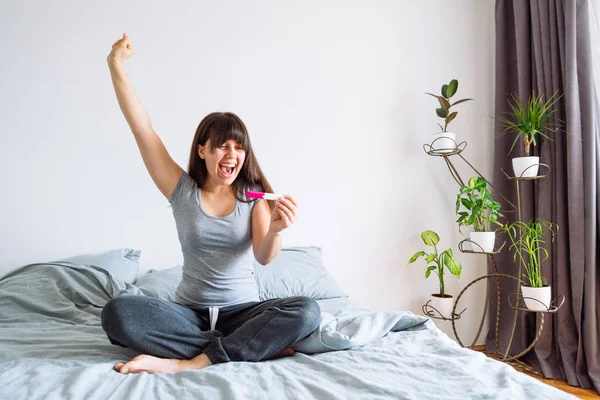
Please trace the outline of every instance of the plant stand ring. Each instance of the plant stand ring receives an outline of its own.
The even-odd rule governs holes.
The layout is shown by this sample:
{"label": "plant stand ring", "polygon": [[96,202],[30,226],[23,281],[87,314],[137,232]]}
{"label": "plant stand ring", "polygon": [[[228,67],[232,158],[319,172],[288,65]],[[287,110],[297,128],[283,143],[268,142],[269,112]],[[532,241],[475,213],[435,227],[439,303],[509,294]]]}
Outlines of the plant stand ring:
{"label": "plant stand ring", "polygon": [[[544,323],[544,313],[535,313],[540,315],[540,324],[536,336],[530,345],[521,352],[513,356],[509,356],[508,353],[510,349],[506,349],[506,353],[502,354],[498,351],[498,343],[496,343],[497,347],[495,355],[502,356],[501,361],[511,361],[519,358],[531,350],[535,346],[541,335]],[[497,273],[493,273],[479,277],[470,282],[458,295],[454,304],[452,313],[454,313],[461,297],[471,286],[481,280],[485,279],[496,278],[497,285],[499,284],[498,278],[510,278],[519,281],[519,279],[511,275]],[[461,347],[465,347],[457,333],[454,321],[453,319],[452,325],[455,336]],[[496,340],[498,340],[499,334],[499,307],[498,307],[496,319]],[[514,330],[511,334],[509,343],[511,343],[514,335]],[[519,309],[514,309],[515,314],[519,312]],[[498,305],[501,299],[498,294]],[[487,304],[485,306],[487,309]]]}

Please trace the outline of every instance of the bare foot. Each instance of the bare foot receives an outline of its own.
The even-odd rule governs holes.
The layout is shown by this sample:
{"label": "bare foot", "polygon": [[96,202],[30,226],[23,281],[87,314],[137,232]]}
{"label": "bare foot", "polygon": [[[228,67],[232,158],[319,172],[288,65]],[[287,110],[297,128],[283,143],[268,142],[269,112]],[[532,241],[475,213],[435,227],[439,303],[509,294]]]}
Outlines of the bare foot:
{"label": "bare foot", "polygon": [[292,348],[288,348],[280,353],[268,359],[271,360],[277,359],[289,356],[293,356],[295,353],[295,352]]}
{"label": "bare foot", "polygon": [[123,374],[132,373],[138,373],[144,371],[150,373],[157,373],[178,372],[190,369],[201,369],[212,364],[206,355],[202,354],[191,360],[165,359],[149,355],[142,354],[125,363],[117,363],[115,366],[115,370]]}
{"label": "bare foot", "polygon": [[177,372],[181,371],[181,364],[182,360],[172,359],[166,359],[155,357],[150,355],[142,354],[125,363],[117,363],[115,366],[115,370],[123,374],[132,373],[139,373],[144,371],[151,374],[158,373]]}

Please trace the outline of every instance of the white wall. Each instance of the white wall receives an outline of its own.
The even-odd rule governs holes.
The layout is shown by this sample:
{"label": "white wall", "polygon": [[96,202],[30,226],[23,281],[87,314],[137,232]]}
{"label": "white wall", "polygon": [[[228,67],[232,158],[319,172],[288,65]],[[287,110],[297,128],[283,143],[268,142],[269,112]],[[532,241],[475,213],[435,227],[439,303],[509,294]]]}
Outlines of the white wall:
{"label": "white wall", "polygon": [[[52,1],[3,2],[0,7],[1,84],[0,196],[0,274],[24,264],[119,247],[142,249],[141,274],[150,268],[167,268],[182,261],[170,207],[149,177],[116,100],[105,59],[114,41],[127,31],[138,53],[125,64],[136,90],[173,158],[186,169],[190,145],[199,120],[212,111],[234,111],[246,122],[260,163],[276,190],[292,193],[300,203],[301,219],[285,234],[284,245],[322,245],[327,267],[355,301],[373,310],[410,310],[416,313],[438,285],[434,278],[424,279],[424,263],[406,267],[408,258],[423,247],[419,234],[428,228],[440,233],[443,248],[453,247],[462,239],[455,226],[454,202],[458,188],[441,159],[427,156],[421,147],[436,130],[435,99],[425,95],[455,77],[460,83],[457,97],[474,97],[476,101],[461,105],[451,129],[469,143],[465,156],[487,177],[491,176],[493,138],[489,117],[493,107],[493,0],[365,1],[241,1],[203,2],[118,1],[102,2]],[[486,272],[484,258],[459,254],[465,270],[461,281],[448,277],[449,290],[456,295],[468,281]],[[478,325],[478,308],[472,305],[458,325],[466,338]],[[483,287],[468,292],[467,301],[483,301]],[[471,172],[461,167],[467,179]]]}

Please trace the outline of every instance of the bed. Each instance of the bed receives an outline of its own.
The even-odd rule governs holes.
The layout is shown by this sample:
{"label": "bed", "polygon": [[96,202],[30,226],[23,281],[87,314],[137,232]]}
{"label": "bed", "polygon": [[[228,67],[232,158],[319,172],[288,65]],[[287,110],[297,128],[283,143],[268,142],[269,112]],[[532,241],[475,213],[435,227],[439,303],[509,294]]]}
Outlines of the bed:
{"label": "bed", "polygon": [[[322,325],[295,348],[312,354],[297,353],[292,357],[255,363],[235,362],[211,366],[203,370],[164,374],[120,374],[113,369],[114,363],[127,361],[141,353],[134,350],[110,344],[101,326],[100,315],[103,306],[111,298],[122,295],[147,295],[169,298],[177,282],[178,267],[163,271],[152,271],[144,278],[120,277],[128,267],[123,265],[99,266],[97,262],[82,263],[76,259],[32,264],[16,268],[0,278],[0,399],[178,399],[190,397],[204,399],[570,399],[575,397],[543,383],[481,353],[460,347],[440,330],[427,318],[407,312],[372,313],[351,301],[328,275],[315,251],[291,249],[281,259],[281,268],[256,269],[261,298],[286,294],[308,294],[317,299],[322,311]],[[306,254],[310,255],[313,271],[306,263]]]}

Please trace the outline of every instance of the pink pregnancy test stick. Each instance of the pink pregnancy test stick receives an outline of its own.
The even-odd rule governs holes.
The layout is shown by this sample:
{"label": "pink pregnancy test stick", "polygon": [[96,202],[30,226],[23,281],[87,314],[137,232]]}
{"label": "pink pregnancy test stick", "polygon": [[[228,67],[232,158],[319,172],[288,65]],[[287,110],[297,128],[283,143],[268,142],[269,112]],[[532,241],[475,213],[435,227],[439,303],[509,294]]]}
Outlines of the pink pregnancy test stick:
{"label": "pink pregnancy test stick", "polygon": [[247,191],[246,196],[250,198],[260,199],[271,200],[277,200],[279,199],[284,195],[280,194],[268,193],[260,192]]}

